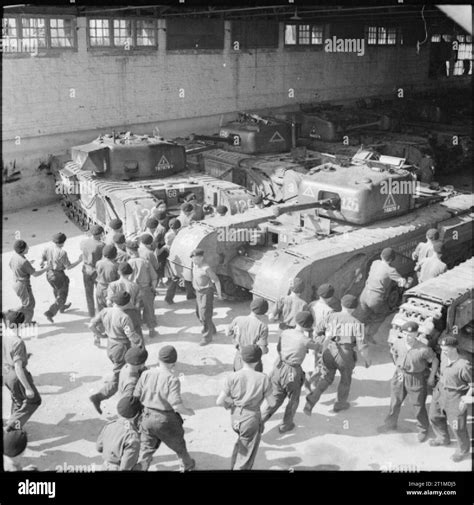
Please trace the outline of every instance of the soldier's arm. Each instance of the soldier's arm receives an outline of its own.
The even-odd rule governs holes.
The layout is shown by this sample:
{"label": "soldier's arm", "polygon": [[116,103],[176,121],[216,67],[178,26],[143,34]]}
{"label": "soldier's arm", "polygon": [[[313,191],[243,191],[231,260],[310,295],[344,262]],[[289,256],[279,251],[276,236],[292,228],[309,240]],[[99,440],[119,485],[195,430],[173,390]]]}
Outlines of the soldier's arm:
{"label": "soldier's arm", "polygon": [[137,463],[139,458],[140,446],[140,442],[137,433],[130,433],[124,442],[123,451],[120,462],[120,470],[123,471],[131,470],[135,467]]}
{"label": "soldier's arm", "polygon": [[139,398],[137,399],[141,399],[143,389],[143,385],[145,374],[143,373],[139,378],[137,383],[133,392],[133,396]]}
{"label": "soldier's arm", "polygon": [[91,320],[88,326],[96,336],[100,336],[101,334],[99,327],[99,324],[102,323],[103,309],[102,311],[95,315]]}
{"label": "soldier's arm", "polygon": [[233,402],[231,398],[230,391],[230,379],[230,375],[226,377],[223,390],[221,392],[218,397],[216,401],[216,405],[224,407],[225,409],[229,409],[233,406]]}
{"label": "soldier's arm", "polygon": [[272,321],[281,317],[281,315],[283,307],[283,299],[281,296],[276,302],[273,311],[270,311],[268,317],[269,317],[269,321]]}
{"label": "soldier's arm", "polygon": [[209,276],[212,282],[215,284],[217,292],[218,298],[221,299],[222,297],[221,283],[216,273],[209,267],[207,269],[207,273]]}
{"label": "soldier's arm", "polygon": [[135,346],[139,346],[143,345],[143,340],[141,336],[134,330],[133,322],[132,321],[127,314],[124,313],[125,319],[124,317],[123,331],[126,337],[130,340],[131,344]]}
{"label": "soldier's arm", "polygon": [[46,269],[41,269],[37,271],[35,269],[30,262],[31,261],[26,261],[23,267],[24,272],[34,277],[37,277],[41,275],[45,272]]}
{"label": "soldier's arm", "polygon": [[185,415],[194,415],[194,410],[185,406],[182,401],[181,395],[180,384],[179,379],[175,377],[171,377],[169,384],[168,396],[167,400],[176,412]]}
{"label": "soldier's arm", "polygon": [[430,358],[432,358],[427,360],[432,363],[431,364],[430,374],[428,378],[428,385],[433,386],[435,382],[436,374],[438,370],[439,366],[439,360],[432,349],[428,349],[432,352],[430,352]]}
{"label": "soldier's arm", "polygon": [[107,297],[106,295],[107,301],[107,306],[109,306],[109,307],[113,305],[112,299],[114,295],[114,289],[112,285],[113,284],[109,284],[107,290]]}
{"label": "soldier's arm", "polygon": [[34,392],[32,386],[27,378],[24,366],[26,365],[27,361],[27,354],[26,347],[23,341],[18,341],[14,346],[12,350],[12,359],[14,362],[14,368],[17,376],[20,382],[25,389],[25,393],[28,398],[32,398],[34,396]]}
{"label": "soldier's arm", "polygon": [[265,325],[261,332],[257,344],[261,349],[262,350],[262,354],[266,354],[269,352],[268,347],[268,327],[269,326]]}
{"label": "soldier's arm", "polygon": [[233,320],[226,328],[226,336],[232,338],[232,341],[235,346],[237,346],[238,342],[236,342],[236,333],[235,320]]}

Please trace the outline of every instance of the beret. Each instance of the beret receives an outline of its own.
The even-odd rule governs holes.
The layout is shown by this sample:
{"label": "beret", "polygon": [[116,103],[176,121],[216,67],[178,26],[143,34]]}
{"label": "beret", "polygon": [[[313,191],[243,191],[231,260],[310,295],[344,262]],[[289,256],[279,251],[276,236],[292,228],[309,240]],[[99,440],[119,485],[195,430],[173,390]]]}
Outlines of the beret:
{"label": "beret", "polygon": [[176,218],[171,218],[169,222],[169,227],[174,230],[176,230],[180,228],[181,226],[181,222]]}
{"label": "beret", "polygon": [[135,240],[130,240],[126,241],[126,248],[133,250],[138,250],[139,246],[138,242]]}
{"label": "beret", "polygon": [[102,253],[105,258],[112,259],[116,258],[117,254],[117,250],[115,246],[112,244],[108,244],[106,245],[105,245],[102,251]]}
{"label": "beret", "polygon": [[131,266],[128,262],[124,262],[119,264],[118,269],[119,273],[123,274],[124,275],[129,275],[133,273],[133,270]]}
{"label": "beret", "polygon": [[145,233],[141,235],[140,240],[143,244],[147,245],[151,245],[153,243],[153,239],[154,240],[152,235],[148,233]]}
{"label": "beret", "polygon": [[260,347],[256,345],[248,345],[241,347],[240,352],[242,360],[247,363],[255,363],[259,362],[262,356],[262,351]]}
{"label": "beret", "polygon": [[146,227],[152,229],[157,227],[158,225],[158,220],[153,217],[151,218],[149,218],[146,222]]}
{"label": "beret", "polygon": [[312,326],[314,321],[313,317],[311,313],[307,311],[301,311],[296,314],[295,319],[296,324],[300,326],[305,329],[310,329]]}
{"label": "beret", "polygon": [[170,345],[166,345],[159,350],[159,355],[158,353],[159,360],[160,360],[165,363],[174,364],[177,360],[177,353],[176,349],[172,346]]}
{"label": "beret", "polygon": [[5,455],[9,457],[15,457],[19,455],[26,449],[27,443],[27,435],[25,431],[20,429],[21,430],[3,431],[3,450]]}
{"label": "beret", "polygon": [[411,321],[409,321],[405,323],[401,328],[402,331],[414,332],[419,330],[419,326],[418,323]]}
{"label": "beret", "polygon": [[154,217],[159,221],[166,219],[167,215],[167,211],[165,210],[159,210],[154,213]]}
{"label": "beret", "polygon": [[141,404],[138,398],[130,395],[131,396],[125,396],[121,398],[117,405],[117,411],[119,415],[125,418],[129,419],[133,418],[140,412],[141,408]]}
{"label": "beret", "polygon": [[389,247],[389,248],[382,249],[381,258],[386,261],[390,261],[395,259],[395,253],[393,249]]}
{"label": "beret", "polygon": [[11,325],[16,325],[23,324],[25,320],[25,315],[23,312],[19,311],[11,310],[9,310],[4,313],[3,314],[3,318],[6,324]]}
{"label": "beret", "polygon": [[227,213],[228,209],[227,207],[223,205],[220,205],[216,207],[216,210],[218,214],[225,215]]}
{"label": "beret", "polygon": [[261,315],[265,314],[268,310],[268,302],[264,299],[260,297],[259,297],[252,299],[250,306],[251,311],[257,314],[257,315]]}
{"label": "beret", "polygon": [[122,221],[120,219],[116,218],[117,219],[112,219],[109,223],[109,227],[114,230],[116,230],[120,229],[123,225]]}
{"label": "beret", "polygon": [[349,294],[347,294],[342,297],[341,301],[341,305],[346,308],[352,309],[357,308],[358,302],[358,300],[356,296]]}
{"label": "beret", "polygon": [[439,231],[435,228],[430,228],[426,233],[426,238],[432,240],[439,240]]}
{"label": "beret", "polygon": [[137,346],[129,348],[125,354],[125,359],[126,363],[133,365],[140,365],[145,363],[148,357],[148,353],[145,347]]}
{"label": "beret", "polygon": [[26,249],[27,248],[27,244],[25,241],[21,240],[16,240],[13,245],[13,249],[19,254],[23,253]]}
{"label": "beret", "polygon": [[202,249],[198,248],[192,251],[190,256],[191,258],[195,256],[202,256],[204,255],[204,251]]}
{"label": "beret", "polygon": [[66,240],[67,238],[65,234],[60,232],[54,235],[53,236],[52,241],[57,244],[63,244]]}
{"label": "beret", "polygon": [[184,212],[190,212],[194,210],[194,206],[190,203],[185,203],[181,206],[181,210]]}
{"label": "beret", "polygon": [[114,243],[119,244],[123,244],[126,242],[125,237],[125,235],[121,233],[116,233],[115,235],[114,233],[113,239]]}
{"label": "beret", "polygon": [[302,293],[304,290],[304,284],[303,280],[299,278],[295,278],[293,281],[292,290],[294,293]]}
{"label": "beret", "polygon": [[443,250],[443,246],[442,242],[438,241],[434,242],[433,243],[433,251],[437,253],[438,254],[442,254]]}
{"label": "beret", "polygon": [[189,202],[196,199],[196,195],[194,193],[190,193],[185,197],[185,201],[188,202]]}
{"label": "beret", "polygon": [[95,235],[100,235],[104,233],[104,230],[102,226],[98,225],[94,225],[90,227],[90,231],[92,235],[97,236]]}
{"label": "beret", "polygon": [[122,292],[116,293],[112,298],[113,302],[120,306],[123,306],[129,303],[131,298],[129,293],[124,291]]}
{"label": "beret", "polygon": [[439,345],[444,346],[457,347],[458,345],[458,341],[455,337],[451,336],[447,336],[447,337],[442,338]]}
{"label": "beret", "polygon": [[334,294],[334,289],[332,285],[328,284],[323,284],[317,288],[317,294],[319,297],[326,298],[331,298]]}

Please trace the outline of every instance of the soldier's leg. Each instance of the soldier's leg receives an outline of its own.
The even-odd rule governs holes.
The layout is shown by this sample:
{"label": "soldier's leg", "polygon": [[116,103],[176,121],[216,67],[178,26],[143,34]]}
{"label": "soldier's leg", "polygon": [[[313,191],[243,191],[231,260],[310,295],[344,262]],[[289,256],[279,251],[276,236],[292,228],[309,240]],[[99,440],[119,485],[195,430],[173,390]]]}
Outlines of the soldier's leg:
{"label": "soldier's leg", "polygon": [[336,410],[339,406],[346,406],[349,395],[352,378],[352,374],[355,366],[356,359],[355,352],[351,349],[340,347],[335,359],[341,376],[338,387],[337,394],[335,405]]}
{"label": "soldier's leg", "polygon": [[280,382],[280,378],[281,368],[284,363],[281,363],[275,367],[270,376],[272,387],[272,392],[270,396],[266,400],[267,404],[265,408],[262,413],[262,421],[263,423],[267,422],[283,403],[286,397],[286,392],[283,388]]}
{"label": "soldier's leg", "polygon": [[166,413],[157,413],[156,416],[158,420],[156,426],[156,432],[160,440],[176,453],[181,461],[185,471],[191,470],[196,464],[189,454],[186,445],[184,437],[183,421],[180,415],[175,412],[168,412]]}
{"label": "soldier's leg", "polygon": [[58,281],[59,281],[58,288],[58,297],[57,302],[59,306],[59,310],[62,312],[65,308],[66,303],[69,291],[69,286],[70,280],[68,276],[63,272],[59,274]]}
{"label": "soldier's leg", "polygon": [[467,426],[467,410],[465,410],[463,414],[460,414],[459,409],[460,396],[449,393],[450,395],[447,399],[446,404],[447,424],[450,426],[454,433],[456,438],[458,447],[456,452],[460,454],[465,454],[469,452],[470,448],[470,439]]}
{"label": "soldier's leg", "polygon": [[166,302],[170,304],[173,303],[176,292],[178,286],[179,278],[177,277],[172,277],[166,291],[165,298],[164,298]]}
{"label": "soldier's leg", "polygon": [[95,292],[95,296],[97,307],[97,311],[99,312],[105,308],[106,308],[107,304],[106,293],[107,295],[107,286],[106,286],[102,284],[97,284]]}
{"label": "soldier's leg", "polygon": [[238,438],[235,444],[231,460],[231,470],[248,470],[252,469],[257,453],[261,437],[261,422],[260,413],[256,411],[255,415],[247,415],[244,417],[238,416],[232,416],[232,425],[234,430],[238,434]]}
{"label": "soldier's leg", "polygon": [[142,323],[138,309],[133,308],[135,309],[125,309],[124,311],[131,319],[134,326],[134,330],[142,337],[143,337],[142,327]]}
{"label": "soldier's leg", "polygon": [[429,411],[429,419],[437,440],[441,444],[449,444],[450,440],[447,423],[447,417],[442,404],[443,403],[438,387],[434,390]]}
{"label": "soldier's leg", "polygon": [[396,370],[390,382],[391,394],[389,412],[384,422],[386,427],[392,429],[396,428],[402,404],[407,394],[403,377],[402,378]]}
{"label": "soldier's leg", "polygon": [[429,421],[426,407],[427,387],[427,383],[423,384],[417,385],[419,387],[411,387],[407,389],[407,393],[409,397],[410,402],[414,408],[415,414],[417,421],[417,428],[420,434],[427,434],[429,427]]}
{"label": "soldier's leg", "polygon": [[49,270],[47,273],[47,279],[53,290],[54,298],[55,296],[55,301],[48,309],[45,314],[50,317],[54,317],[60,309],[59,302],[59,283],[58,278],[56,272]]}
{"label": "soldier's leg", "polygon": [[310,413],[324,392],[334,380],[337,369],[337,365],[331,352],[330,349],[324,349],[321,361],[321,376],[314,389],[306,398],[305,413]]}
{"label": "soldier's leg", "polygon": [[12,399],[12,413],[7,422],[7,427],[11,427],[14,429],[21,429],[39,407],[42,402],[40,395],[33,381],[31,374],[26,369],[25,372],[26,377],[34,393],[33,398],[27,398],[25,390],[19,379],[17,377],[14,371],[9,372],[5,378],[5,384],[11,393]]}
{"label": "soldier's leg", "polygon": [[195,299],[196,297],[196,293],[192,285],[192,282],[190,281],[185,280],[184,282],[186,294],[186,299]]}
{"label": "soldier's leg", "polygon": [[141,288],[142,294],[143,308],[143,316],[144,322],[147,326],[149,330],[154,330],[157,324],[154,311],[154,300],[155,296],[151,286]]}
{"label": "soldier's leg", "polygon": [[142,416],[140,431],[140,452],[138,464],[140,464],[143,471],[148,470],[154,454],[161,444],[161,441],[156,434],[155,417],[150,411],[145,410]]}
{"label": "soldier's leg", "polygon": [[83,280],[85,291],[86,300],[88,311],[90,317],[94,317],[95,313],[94,295],[94,291],[95,281],[96,276],[95,272],[91,274],[83,271]]}
{"label": "soldier's leg", "polygon": [[31,285],[27,282],[19,282],[15,282],[13,287],[15,292],[20,299],[22,305],[20,310],[24,313],[25,317],[24,323],[29,323],[32,321],[34,310],[35,304],[35,300],[32,292]]}
{"label": "soldier's leg", "polygon": [[214,295],[212,289],[207,289],[201,301],[202,304],[200,309],[201,311],[201,315],[203,318],[203,330],[202,335],[204,340],[208,342],[211,341],[216,332],[216,328],[214,324],[212,319],[213,313],[213,307]]}
{"label": "soldier's leg", "polygon": [[286,367],[284,381],[285,379],[285,389],[288,397],[288,401],[281,426],[281,430],[290,429],[295,425],[293,421],[300,401],[301,390],[304,382],[304,373],[301,367],[291,367],[287,365]]}
{"label": "soldier's leg", "polygon": [[103,386],[96,395],[100,402],[111,397],[116,393],[118,389],[119,377],[120,371],[126,363],[125,360],[125,355],[129,347],[123,344],[115,344],[109,346],[108,352],[108,356],[113,365],[112,375],[109,380],[106,381]]}

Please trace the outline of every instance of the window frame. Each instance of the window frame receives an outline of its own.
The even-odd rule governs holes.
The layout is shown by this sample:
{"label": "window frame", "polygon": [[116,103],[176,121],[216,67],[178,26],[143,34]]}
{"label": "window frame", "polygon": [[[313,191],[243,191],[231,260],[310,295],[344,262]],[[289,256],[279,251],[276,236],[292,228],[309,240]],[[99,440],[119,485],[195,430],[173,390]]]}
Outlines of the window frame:
{"label": "window frame", "polygon": [[[403,31],[401,26],[390,24],[383,24],[373,23],[373,24],[364,24],[364,36],[367,46],[372,47],[390,47],[403,46]],[[393,42],[389,43],[390,36],[394,32],[395,38]],[[383,29],[385,32],[385,36],[382,43],[380,37]],[[371,29],[375,29],[375,34],[371,33]],[[375,35],[375,37],[369,37],[369,35]]]}
{"label": "window frame", "polygon": [[[326,30],[326,24],[321,22],[317,23],[313,22],[300,22],[297,21],[293,22],[284,22],[284,31],[283,35],[284,49],[292,48],[305,49],[312,48],[316,49],[320,49],[324,47],[325,36]],[[296,26],[296,41],[293,45],[286,42],[286,34],[287,26]],[[308,43],[300,43],[300,31],[299,27],[307,27],[309,28],[307,32],[305,31],[309,35]],[[321,42],[313,43],[313,31],[315,27],[321,28]]]}

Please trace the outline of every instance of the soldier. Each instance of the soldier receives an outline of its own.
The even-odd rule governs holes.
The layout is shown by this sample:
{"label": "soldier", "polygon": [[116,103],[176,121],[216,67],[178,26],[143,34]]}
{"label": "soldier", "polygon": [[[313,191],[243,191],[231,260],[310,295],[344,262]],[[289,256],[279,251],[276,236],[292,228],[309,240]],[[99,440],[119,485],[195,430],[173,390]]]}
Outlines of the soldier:
{"label": "soldier", "polygon": [[190,203],[184,203],[181,205],[180,212],[178,218],[181,224],[182,229],[183,227],[189,226],[192,220],[194,210],[194,206]]}
{"label": "soldier", "polygon": [[119,418],[108,422],[104,427],[99,435],[96,446],[98,452],[102,453],[104,462],[101,470],[110,471],[114,471],[141,470],[140,466],[137,465],[139,457],[140,445],[139,433],[134,420],[141,410],[141,405],[137,398],[133,396],[125,396],[119,400],[117,407],[117,411]]}
{"label": "soldier", "polygon": [[158,356],[159,366],[143,372],[137,383],[134,394],[140,401],[144,407],[144,411],[141,423],[141,435],[140,462],[143,470],[148,470],[154,453],[163,442],[179,456],[185,472],[195,468],[195,461],[189,456],[184,438],[183,421],[181,415],[194,415],[194,411],[184,406],[181,398],[180,383],[174,371],[177,360],[177,353],[174,347],[168,345],[161,348]]}
{"label": "soldier", "polygon": [[254,197],[253,197],[251,201],[251,206],[259,209],[263,209],[265,207],[264,200],[262,195],[258,195]]}
{"label": "soldier", "polygon": [[138,243],[134,241],[127,241],[126,245],[127,251],[130,257],[128,262],[132,268],[133,272],[130,280],[138,284],[140,291],[140,305],[143,306],[143,313],[142,318],[149,330],[149,337],[152,338],[157,335],[155,328],[157,323],[154,313],[154,300],[156,291],[157,277],[156,271],[149,262],[142,257],[139,257],[138,250]]}
{"label": "soldier", "polygon": [[119,264],[124,262],[128,262],[129,256],[126,251],[126,242],[125,235],[121,233],[113,235],[113,245],[115,245],[117,252],[116,262]]}
{"label": "soldier", "polygon": [[372,330],[370,335],[366,335],[367,341],[374,343],[373,337],[384,320],[390,311],[387,301],[392,286],[392,282],[396,282],[398,286],[406,288],[410,287],[413,282],[413,278],[404,279],[392,265],[396,256],[393,248],[386,248],[382,251],[380,260],[375,260],[372,264],[367,279],[366,284],[360,296],[358,311],[358,318],[366,324],[372,324]]}
{"label": "soldier", "polygon": [[25,467],[21,467],[19,458],[26,449],[28,440],[26,431],[18,429],[20,430],[4,431],[3,434],[3,443],[4,465],[4,471],[8,472],[27,471],[36,471],[39,469],[33,465],[29,465]]}
{"label": "soldier", "polygon": [[442,243],[437,242],[432,245],[432,254],[424,259],[419,263],[419,270],[418,279],[420,283],[422,283],[438,276],[444,273],[448,270],[446,265],[441,259],[443,251]]}
{"label": "soldier", "polygon": [[222,300],[221,284],[218,277],[215,273],[204,260],[204,251],[201,249],[196,249],[191,253],[192,265],[192,279],[193,287],[196,293],[196,314],[203,327],[201,331],[202,339],[199,345],[203,346],[208,344],[212,341],[213,337],[217,331],[212,319],[213,313],[214,291],[214,285],[217,291],[218,299]]}
{"label": "soldier", "polygon": [[89,397],[98,413],[103,414],[100,405],[102,401],[111,397],[116,393],[118,389],[119,377],[120,371],[125,364],[125,355],[128,349],[132,346],[144,346],[143,340],[138,333],[133,330],[133,323],[129,316],[123,311],[123,307],[127,305],[130,301],[130,295],[126,292],[122,292],[115,295],[113,302],[113,307],[109,307],[104,309],[91,320],[90,327],[94,333],[96,340],[100,338],[99,323],[102,323],[108,338],[107,351],[108,356],[113,365],[113,374],[111,380],[106,381],[104,385],[99,392]]}
{"label": "soldier", "polygon": [[147,261],[155,271],[158,280],[160,279],[159,274],[160,267],[156,256],[154,252],[154,237],[147,233],[143,233],[140,238],[140,243],[138,251],[139,256]]}
{"label": "soldier", "polygon": [[272,385],[272,394],[267,400],[267,406],[263,413],[262,422],[266,423],[282,404],[287,396],[289,400],[284,413],[283,421],[279,428],[279,432],[284,433],[292,430],[296,427],[293,421],[299,402],[302,387],[304,380],[304,373],[301,365],[309,349],[315,347],[310,338],[305,333],[310,332],[314,321],[310,311],[301,311],[296,314],[295,319],[296,327],[292,329],[282,330],[277,347],[279,355],[279,360],[271,373],[270,378]]}
{"label": "soldier", "polygon": [[26,257],[29,249],[27,243],[22,240],[17,240],[13,243],[14,253],[10,261],[9,266],[13,273],[14,277],[14,284],[13,288],[16,294],[20,298],[22,305],[21,310],[25,316],[25,324],[32,323],[35,305],[35,299],[33,294],[30,280],[31,276],[36,277],[42,275],[46,269],[36,271],[30,262]]}
{"label": "soldier", "polygon": [[[416,262],[416,268],[427,257],[431,256],[433,249],[433,243],[439,241],[439,231],[435,228],[430,228],[426,233],[427,242],[420,242],[415,249],[412,255],[413,260]],[[417,268],[414,269],[417,270]]]}
{"label": "soldier", "polygon": [[327,335],[323,347],[321,359],[321,376],[314,389],[306,398],[306,404],[304,408],[304,413],[309,416],[314,406],[319,400],[321,395],[332,383],[338,370],[341,376],[337,392],[337,399],[333,407],[334,413],[351,407],[347,400],[350,390],[352,375],[356,362],[357,356],[355,350],[356,345],[366,364],[367,368],[370,364],[368,353],[368,346],[365,340],[363,324],[352,315],[357,307],[357,297],[347,294],[341,300],[342,311],[333,313],[329,316],[327,324]]}
{"label": "soldier", "polygon": [[42,254],[41,269],[46,262],[47,279],[53,290],[55,301],[44,314],[50,323],[54,323],[53,318],[59,310],[62,313],[70,307],[70,303],[66,304],[69,288],[69,279],[65,273],[66,269],[71,269],[78,265],[82,260],[82,254],[75,263],[71,263],[66,252],[63,248],[67,237],[62,233],[58,233],[53,236],[52,241],[54,243],[46,247]]}
{"label": "soldier", "polygon": [[167,211],[167,205],[165,201],[163,200],[158,200],[158,201],[155,207],[152,211],[150,217],[151,217],[158,220],[158,216],[159,214],[164,212],[168,218],[170,217]]}
{"label": "soldier", "polygon": [[165,246],[165,236],[169,229],[169,219],[166,212],[161,212],[157,214],[158,224],[156,231],[155,238],[155,245],[158,268],[157,273],[160,284],[165,274],[165,270],[166,262],[168,254],[168,250]]}
{"label": "soldier", "polygon": [[434,446],[450,445],[450,438],[447,425],[450,425],[455,435],[458,446],[456,452],[450,457],[455,463],[464,459],[470,452],[470,439],[467,427],[467,405],[472,403],[473,386],[472,381],[472,370],[470,362],[459,355],[457,349],[458,342],[455,337],[449,336],[443,338],[440,343],[441,349],[441,361],[439,381],[434,390],[429,412],[429,419],[435,434],[435,439],[430,440],[429,445]]}
{"label": "soldier", "polygon": [[120,371],[119,378],[118,393],[120,397],[133,395],[138,380],[143,371],[147,369],[145,363],[148,357],[148,351],[143,347],[132,347],[125,353],[125,366]]}
{"label": "soldier", "polygon": [[80,247],[83,257],[83,265],[82,272],[88,310],[90,317],[94,317],[95,313],[94,294],[94,287],[96,286],[97,278],[96,264],[102,257],[102,253],[104,246],[104,244],[101,239],[104,232],[103,226],[93,225],[90,229],[91,236],[80,243]]}
{"label": "soldier", "polygon": [[226,215],[228,211],[228,208],[224,205],[220,205],[216,207],[216,213],[217,215],[222,217]]}
{"label": "soldier", "polygon": [[103,249],[103,258],[98,261],[96,265],[97,276],[96,297],[97,308],[99,312],[107,306],[107,292],[109,284],[119,279],[118,266],[116,262],[114,261],[117,255],[117,250],[115,246],[108,243]]}
{"label": "soldier", "polygon": [[142,337],[143,335],[141,327],[142,323],[140,315],[139,302],[140,304],[140,290],[138,284],[130,280],[133,270],[129,263],[125,262],[120,264],[118,267],[118,273],[120,277],[117,281],[112,282],[108,285],[107,294],[107,306],[112,306],[114,296],[119,293],[124,291],[130,294],[130,302],[122,309],[131,319],[133,323],[135,331]]}
{"label": "soldier", "polygon": [[242,364],[240,369],[226,378],[224,389],[217,398],[216,404],[231,410],[232,429],[239,435],[232,454],[231,465],[231,470],[248,470],[252,469],[257,453],[263,429],[260,407],[264,399],[271,395],[272,387],[269,378],[264,374],[256,370],[257,363],[261,363],[262,349],[257,345],[246,345],[241,347],[241,358]]}
{"label": "soldier", "polygon": [[[247,316],[237,316],[228,327],[227,334],[232,337],[232,340],[237,350],[234,360],[233,368],[235,372],[242,368],[242,364],[241,349],[246,346],[256,345],[260,347],[262,355],[268,353],[268,327],[263,320],[263,315],[268,311],[268,302],[261,298],[254,298],[250,305],[251,313]],[[254,367],[257,372],[263,372],[263,365],[261,359]]]}
{"label": "soldier", "polygon": [[195,194],[193,193],[189,193],[185,198],[185,203],[187,203],[192,204],[193,208],[193,210],[190,221],[200,221],[204,219],[204,215],[203,206],[197,202],[197,198]]}
{"label": "soldier", "polygon": [[120,219],[116,218],[117,219],[112,219],[108,224],[109,229],[106,234],[104,241],[106,245],[108,244],[113,245],[113,241],[114,235],[119,234],[124,234],[123,225],[122,221]]}
{"label": "soldier", "polygon": [[276,319],[280,321],[279,326],[280,330],[296,328],[295,317],[297,313],[308,310],[308,304],[301,296],[304,290],[304,283],[300,278],[295,278],[289,295],[281,297],[277,300],[274,310],[269,315],[269,320],[272,321]]}
{"label": "soldier", "polygon": [[2,359],[4,367],[3,379],[5,386],[10,390],[12,403],[11,410],[11,415],[6,423],[6,431],[21,429],[41,404],[41,398],[34,384],[31,374],[27,369],[28,361],[28,356],[25,344],[20,335],[20,328],[25,319],[24,313],[10,310],[2,315],[5,327],[5,331],[2,341]]}
{"label": "soldier", "polygon": [[[424,442],[428,436],[429,422],[425,404],[427,395],[428,386],[433,387],[435,383],[435,378],[439,363],[434,351],[417,340],[419,326],[416,322],[410,321],[402,325],[403,338],[396,340],[393,344],[391,351],[394,358],[396,369],[391,382],[391,398],[390,409],[384,425],[379,431],[396,430],[400,409],[407,395],[415,410],[418,430],[418,442]],[[426,376],[431,363],[430,377]]]}
{"label": "soldier", "polygon": [[157,244],[155,238],[156,238],[157,228],[159,224],[158,220],[156,218],[152,217],[153,218],[149,218],[146,222],[146,225],[144,233],[146,233],[152,236],[154,240],[153,243],[153,249],[156,249]]}

